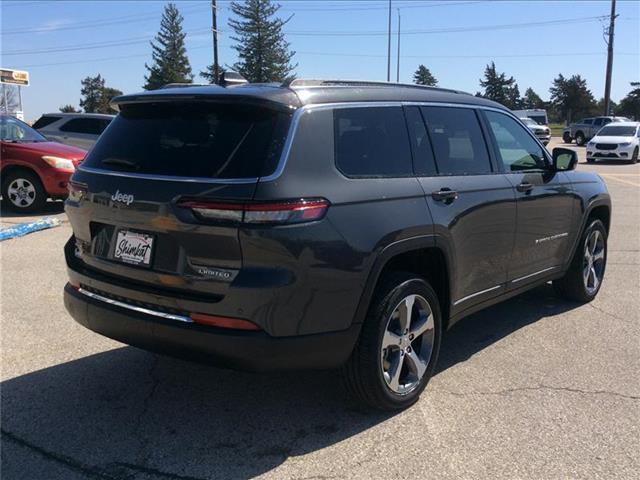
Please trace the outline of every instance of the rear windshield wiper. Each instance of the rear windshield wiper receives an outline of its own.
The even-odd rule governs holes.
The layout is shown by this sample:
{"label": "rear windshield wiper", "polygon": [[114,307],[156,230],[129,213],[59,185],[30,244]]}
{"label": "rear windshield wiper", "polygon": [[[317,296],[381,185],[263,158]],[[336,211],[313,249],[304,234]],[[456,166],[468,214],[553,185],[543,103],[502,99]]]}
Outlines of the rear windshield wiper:
{"label": "rear windshield wiper", "polygon": [[104,164],[122,166],[137,170],[141,166],[137,163],[126,159],[118,158],[106,158],[100,162]]}

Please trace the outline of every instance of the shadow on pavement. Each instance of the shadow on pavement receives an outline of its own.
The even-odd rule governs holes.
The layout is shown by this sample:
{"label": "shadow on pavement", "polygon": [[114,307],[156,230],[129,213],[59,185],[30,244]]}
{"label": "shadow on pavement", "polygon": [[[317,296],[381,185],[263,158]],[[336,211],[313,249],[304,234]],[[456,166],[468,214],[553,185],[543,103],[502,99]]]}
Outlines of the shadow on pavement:
{"label": "shadow on pavement", "polygon": [[4,199],[0,200],[0,214],[3,219],[15,219],[17,224],[20,221],[27,222],[44,216],[61,214],[64,213],[64,201],[54,200],[47,201],[42,209],[32,212],[16,212],[8,208]]}
{"label": "shadow on pavement", "polygon": [[[5,381],[1,384],[3,444],[22,454],[19,466],[17,457],[3,453],[2,465],[5,472],[22,472],[25,478],[36,478],[44,463],[84,477],[118,479],[130,478],[219,479],[250,478],[274,469],[290,458],[306,454],[349,439],[390,419],[392,415],[363,409],[347,398],[339,381],[339,374],[333,371],[257,374],[234,372],[153,355],[131,347],[122,347],[48,368]],[[440,373],[514,332],[544,317],[560,314],[574,305],[556,299],[550,286],[545,286],[463,320],[445,335],[439,368]]]}

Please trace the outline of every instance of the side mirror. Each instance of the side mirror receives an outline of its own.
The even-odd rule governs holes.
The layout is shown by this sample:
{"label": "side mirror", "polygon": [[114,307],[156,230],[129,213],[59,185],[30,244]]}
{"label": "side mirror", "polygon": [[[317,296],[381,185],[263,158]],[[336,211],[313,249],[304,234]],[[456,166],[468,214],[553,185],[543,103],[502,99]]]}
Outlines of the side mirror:
{"label": "side mirror", "polygon": [[577,153],[573,150],[565,148],[559,147],[555,147],[552,152],[553,163],[553,167],[555,171],[566,171],[573,170],[576,168],[578,161],[578,157]]}

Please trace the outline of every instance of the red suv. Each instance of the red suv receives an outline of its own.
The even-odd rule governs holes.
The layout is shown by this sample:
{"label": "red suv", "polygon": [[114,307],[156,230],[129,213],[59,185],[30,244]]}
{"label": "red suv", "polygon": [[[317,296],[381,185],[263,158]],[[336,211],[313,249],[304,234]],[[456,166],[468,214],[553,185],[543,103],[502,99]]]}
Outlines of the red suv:
{"label": "red suv", "polygon": [[16,211],[27,212],[38,210],[43,206],[47,198],[64,198],[67,194],[67,184],[76,167],[86,154],[86,150],[50,141],[25,123],[9,115],[0,115],[0,126],[1,151],[0,160],[0,175],[2,179],[2,195],[5,205]]}

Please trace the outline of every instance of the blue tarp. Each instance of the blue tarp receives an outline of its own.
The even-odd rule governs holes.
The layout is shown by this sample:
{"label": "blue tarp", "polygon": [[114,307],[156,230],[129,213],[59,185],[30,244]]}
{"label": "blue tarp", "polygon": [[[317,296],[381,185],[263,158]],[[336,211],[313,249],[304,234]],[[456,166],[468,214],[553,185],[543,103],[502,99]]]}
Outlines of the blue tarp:
{"label": "blue tarp", "polygon": [[62,223],[59,219],[51,217],[45,217],[35,222],[23,223],[0,229],[0,241],[1,241],[25,235],[33,232],[58,226]]}

